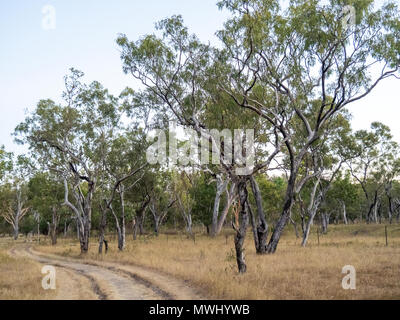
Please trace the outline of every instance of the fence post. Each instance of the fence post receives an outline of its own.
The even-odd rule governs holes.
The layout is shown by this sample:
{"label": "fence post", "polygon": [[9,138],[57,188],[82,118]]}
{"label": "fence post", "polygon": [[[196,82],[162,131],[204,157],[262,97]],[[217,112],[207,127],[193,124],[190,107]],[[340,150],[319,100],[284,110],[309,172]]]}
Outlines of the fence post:
{"label": "fence post", "polygon": [[388,246],[388,236],[387,231],[387,227],[385,224],[385,234],[386,246]]}
{"label": "fence post", "polygon": [[317,231],[318,245],[319,246],[320,245],[319,232],[319,228],[318,226]]}

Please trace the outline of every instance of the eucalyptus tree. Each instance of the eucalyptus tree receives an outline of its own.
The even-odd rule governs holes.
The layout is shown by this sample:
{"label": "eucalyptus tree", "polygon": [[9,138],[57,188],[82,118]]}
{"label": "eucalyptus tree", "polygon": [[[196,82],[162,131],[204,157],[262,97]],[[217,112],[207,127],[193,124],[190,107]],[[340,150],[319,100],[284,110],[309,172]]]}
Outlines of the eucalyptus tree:
{"label": "eucalyptus tree", "polygon": [[396,217],[398,222],[400,218],[400,202],[399,198],[395,195],[393,186],[398,180],[400,173],[399,145],[393,141],[391,143],[391,149],[388,154],[385,155],[382,160],[379,164],[379,169],[383,177],[384,193],[387,199],[387,214],[389,223],[392,224],[394,215],[398,216]]}
{"label": "eucalyptus tree", "polygon": [[19,156],[13,159],[12,154],[8,154],[7,157],[8,158],[7,163],[3,168],[8,169],[7,174],[7,179],[3,185],[0,194],[1,209],[0,214],[6,222],[12,226],[14,240],[17,240],[19,235],[20,222],[29,212],[31,210],[28,197],[28,190],[27,181],[30,177],[32,168],[29,160],[23,156]]}
{"label": "eucalyptus tree", "polygon": [[49,233],[52,245],[57,244],[57,229],[62,216],[66,215],[66,210],[62,206],[64,198],[64,187],[60,180],[52,174],[48,172],[38,172],[29,180],[28,187],[28,197],[32,210],[35,214],[38,225],[39,223],[39,215],[42,220],[47,221],[49,226]]}
{"label": "eucalyptus tree", "polygon": [[[216,71],[221,69],[217,50],[212,49],[209,45],[202,44],[194,35],[190,35],[180,16],[174,16],[158,23],[156,27],[162,33],[161,37],[154,35],[148,35],[135,42],[130,42],[124,34],[118,38],[117,42],[121,48],[121,54],[124,72],[130,74],[141,82],[145,89],[139,94],[146,104],[150,105],[167,119],[176,120],[180,125],[191,128],[205,141],[212,146],[214,154],[217,154],[219,164],[222,172],[226,174],[235,185],[243,218],[238,229],[233,225],[236,230],[235,244],[239,272],[245,272],[246,268],[243,246],[248,222],[247,185],[250,176],[258,171],[266,169],[280,150],[281,145],[278,140],[276,131],[269,132],[269,125],[260,126],[267,121],[256,117],[246,110],[232,109],[233,103],[228,103],[225,109],[226,96],[216,85],[215,79]],[[249,136],[243,132],[238,133],[236,143],[228,143],[225,139],[221,142],[219,133],[217,138],[209,129],[213,129],[211,120],[217,121],[214,113],[220,113],[220,118],[229,118],[230,113],[236,114],[235,122],[228,121],[227,128],[244,128],[237,125],[239,119],[247,121],[256,118],[250,127],[253,131],[257,126],[261,128],[259,136],[264,137],[264,145],[271,144],[272,152],[267,152],[264,146],[264,154],[254,166],[247,166],[246,160],[250,159],[254,153],[250,148],[241,148],[242,142],[250,140]],[[260,219],[259,231],[265,235],[268,229],[264,219]],[[264,216],[264,212],[257,212],[260,217]],[[228,155],[234,155],[235,159],[229,159]],[[214,115],[207,117],[210,112]],[[211,158],[206,154],[205,159]],[[154,206],[151,202],[150,209]]]}
{"label": "eucalyptus tree", "polygon": [[379,122],[372,122],[370,131],[362,130],[356,131],[353,138],[355,144],[352,151],[357,156],[347,163],[352,176],[360,185],[363,191],[366,201],[365,218],[368,223],[372,221],[378,223],[378,209],[385,191],[385,187],[388,187],[387,183],[398,175],[398,169],[395,164],[397,160],[398,146],[392,139],[389,127]]}
{"label": "eucalyptus tree", "polygon": [[[118,99],[112,95],[97,82],[87,85],[81,82],[83,73],[72,68],[70,74],[65,77],[65,90],[63,94],[64,104],[57,104],[50,100],[41,100],[34,111],[28,116],[24,122],[17,126],[15,133],[18,141],[29,145],[31,158],[44,168],[56,173],[64,183],[64,203],[75,215],[82,254],[89,250],[89,242],[91,227],[93,198],[98,185],[98,181],[103,169],[103,159],[105,155],[105,145],[114,132],[120,117],[117,108]],[[69,199],[72,192],[73,200]]]}
{"label": "eucalyptus tree", "polygon": [[348,170],[345,172],[339,173],[333,182],[331,187],[327,194],[327,198],[321,211],[321,215],[322,229],[323,233],[327,233],[327,227],[329,223],[329,219],[332,213],[340,211],[341,213],[344,224],[348,224],[349,219],[353,220],[357,218],[358,211],[359,211],[356,205],[360,203],[362,199],[359,199],[358,185],[353,182],[351,178],[350,172]]}
{"label": "eucalyptus tree", "polygon": [[134,213],[132,220],[132,228],[133,240],[137,240],[137,235],[144,235],[145,231],[145,221],[146,215],[151,198],[151,193],[154,187],[152,182],[153,176],[150,170],[146,170],[140,184],[138,184],[128,191],[129,200],[133,203]]}
{"label": "eucalyptus tree", "polygon": [[[118,249],[122,251],[124,249],[126,241],[126,202],[125,198],[126,192],[133,188],[142,178],[144,174],[144,170],[147,165],[145,157],[146,143],[146,138],[141,130],[135,129],[131,130],[126,130],[123,134],[119,134],[109,140],[107,152],[103,159],[104,163],[104,180],[102,186],[103,196],[101,208],[102,214],[102,221],[100,230],[99,245],[99,252],[101,253],[104,240],[105,222],[108,209],[114,218],[118,236]],[[116,198],[119,198],[117,203],[119,214],[115,207]]]}
{"label": "eucalyptus tree", "polygon": [[6,178],[8,171],[9,173],[12,169],[12,153],[7,152],[4,147],[5,146],[0,146],[0,182],[1,182]]}
{"label": "eucalyptus tree", "polygon": [[[220,88],[230,95],[239,107],[253,112],[261,118],[265,119],[276,129],[286,148],[289,155],[290,171],[285,199],[280,219],[276,223],[267,248],[268,253],[274,253],[289,217],[294,200],[299,172],[304,158],[312,146],[320,137],[321,132],[335,114],[371,93],[378,84],[385,79],[399,77],[400,57],[400,40],[399,9],[393,1],[375,9],[373,1],[350,1],[346,4],[353,5],[356,12],[356,23],[349,26],[344,1],[332,0],[323,4],[316,0],[292,0],[285,9],[278,0],[224,0],[219,2],[219,7],[228,9],[232,15],[219,35],[225,46],[224,54],[230,66],[221,69],[220,75],[217,79]],[[299,132],[295,123],[300,121],[304,129]],[[299,135],[304,142],[296,146]]]}
{"label": "eucalyptus tree", "polygon": [[[318,212],[323,205],[334,180],[341,171],[345,163],[353,158],[354,154],[347,147],[352,144],[351,133],[351,129],[349,121],[349,115],[345,113],[334,115],[328,125],[324,127],[320,134],[319,140],[312,145],[303,159],[303,173],[299,171],[300,181],[305,181],[303,179],[311,176],[309,171],[312,171],[313,178],[308,181],[310,187],[302,192],[303,185],[299,182],[296,186],[296,196],[301,202],[300,207],[301,211],[303,235],[302,246],[306,246],[311,226]],[[305,208],[302,199],[302,194],[308,197],[308,203]]]}
{"label": "eucalyptus tree", "polygon": [[400,199],[394,195],[393,184],[397,181],[396,179],[400,172],[400,159],[396,158],[389,166],[385,168],[384,174],[384,182],[385,194],[387,198],[388,202],[388,219],[390,224],[392,224],[394,215],[398,223],[400,219]]}
{"label": "eucalyptus tree", "polygon": [[399,191],[400,189],[400,185],[398,180],[393,180],[388,186],[386,192],[386,193],[388,200],[388,210],[389,222],[392,223],[394,217],[396,217],[396,222],[400,224],[400,195]]}
{"label": "eucalyptus tree", "polygon": [[171,212],[172,208],[177,201],[177,196],[174,192],[173,186],[172,177],[170,172],[157,172],[154,182],[154,185],[150,193],[149,209],[153,217],[153,222],[154,232],[157,237],[159,234],[160,228],[165,221],[166,221],[167,215]]}
{"label": "eucalyptus tree", "polygon": [[173,171],[172,174],[172,186],[173,192],[176,197],[176,203],[179,210],[185,223],[186,228],[186,232],[191,236],[194,234],[192,229],[193,223],[192,213],[195,201],[192,197],[190,190],[194,188],[196,183],[195,176],[188,173],[184,171],[178,172]]}
{"label": "eucalyptus tree", "polygon": [[[220,233],[225,222],[230,209],[236,201],[237,197],[236,186],[235,181],[233,181],[227,176],[224,177],[223,173],[219,173],[213,175],[216,182],[216,190],[213,208],[212,214],[211,229],[211,235],[214,236],[218,235]],[[223,195],[225,193],[225,203],[223,207],[220,213],[220,201]]]}
{"label": "eucalyptus tree", "polygon": [[1,209],[0,214],[3,219],[12,227],[14,240],[18,240],[20,222],[29,211],[30,209],[27,205],[27,190],[26,185],[20,183],[16,185],[8,183],[1,186],[1,194],[0,198],[1,204]]}

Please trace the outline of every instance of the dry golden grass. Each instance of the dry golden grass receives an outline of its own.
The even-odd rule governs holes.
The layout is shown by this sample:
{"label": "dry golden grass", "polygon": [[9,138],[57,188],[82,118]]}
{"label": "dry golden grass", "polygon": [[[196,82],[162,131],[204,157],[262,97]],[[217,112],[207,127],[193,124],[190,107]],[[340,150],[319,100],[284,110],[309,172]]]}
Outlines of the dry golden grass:
{"label": "dry golden grass", "polygon": [[13,244],[12,240],[4,240],[3,238],[0,248],[0,300],[35,300],[50,299],[56,295],[57,291],[55,290],[44,290],[42,287],[42,279],[44,275],[41,274],[41,265],[29,259],[25,258],[10,256],[9,250]]}
{"label": "dry golden grass", "polygon": [[[61,240],[59,245],[53,247],[40,245],[37,249],[44,252],[55,253],[75,258],[111,261],[127,264],[136,264],[159,270],[177,277],[190,281],[204,290],[209,298],[226,299],[400,299],[400,225],[388,226],[389,246],[385,246],[384,225],[350,225],[348,226],[331,226],[328,235],[320,235],[320,246],[317,242],[316,229],[312,230],[307,248],[300,248],[300,239],[296,239],[290,226],[282,238],[276,254],[262,256],[256,255],[250,231],[246,240],[246,257],[249,272],[241,276],[237,272],[233,248],[233,234],[229,231],[214,239],[201,235],[196,235],[196,242],[184,236],[161,235],[157,238],[144,238],[134,241],[129,238],[125,252],[118,252],[115,241],[110,241],[110,249],[107,255],[98,256],[96,239],[92,240],[90,253],[84,258],[79,256],[79,244],[75,241]],[[356,268],[357,276],[356,290],[344,290],[341,285],[344,276],[341,272],[344,265],[352,265]]]}

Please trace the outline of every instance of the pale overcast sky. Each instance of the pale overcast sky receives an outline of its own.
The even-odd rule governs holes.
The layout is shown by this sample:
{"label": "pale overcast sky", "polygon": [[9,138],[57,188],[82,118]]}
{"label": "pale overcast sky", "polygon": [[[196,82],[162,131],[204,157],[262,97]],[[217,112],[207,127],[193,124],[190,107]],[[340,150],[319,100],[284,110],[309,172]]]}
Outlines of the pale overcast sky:
{"label": "pale overcast sky", "polygon": [[[136,87],[132,78],[123,74],[118,50],[115,40],[119,33],[125,33],[132,41],[142,35],[154,32],[154,22],[174,14],[182,14],[191,32],[195,33],[204,41],[216,42],[215,31],[220,30],[228,15],[216,8],[216,0],[149,0],[145,1],[127,0],[46,0],[23,0],[13,1],[7,0],[0,3],[0,37],[2,44],[0,52],[0,145],[4,144],[9,151],[20,152],[24,150],[14,144],[11,135],[16,125],[24,119],[24,110],[33,110],[39,100],[49,98],[59,101],[63,86],[63,77],[71,66],[85,72],[87,81],[98,80],[113,93],[117,94],[127,86]],[[390,126],[396,139],[400,144],[399,107],[400,80],[383,81],[369,97],[351,106],[350,110],[353,115],[353,125],[355,129],[368,128],[371,122],[380,121]],[[43,15],[42,10],[47,5],[53,6],[56,11],[55,29],[45,31],[42,27]]]}

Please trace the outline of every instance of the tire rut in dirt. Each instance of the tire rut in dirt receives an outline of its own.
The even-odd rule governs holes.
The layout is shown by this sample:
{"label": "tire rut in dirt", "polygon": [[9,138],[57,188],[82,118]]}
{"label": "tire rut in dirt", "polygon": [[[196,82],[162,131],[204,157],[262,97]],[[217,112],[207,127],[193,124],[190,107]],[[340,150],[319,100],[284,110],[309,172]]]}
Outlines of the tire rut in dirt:
{"label": "tire rut in dirt", "polygon": [[[157,300],[164,299],[169,299],[171,295],[156,287],[149,282],[132,273],[119,270],[115,268],[109,268],[84,262],[72,261],[54,258],[44,257],[33,253],[29,247],[26,251],[32,258],[38,261],[57,266],[71,269],[89,278],[94,285],[100,299],[136,300],[151,299]],[[102,283],[106,285],[111,293],[111,296],[100,289],[101,287],[96,279],[101,279]]]}

